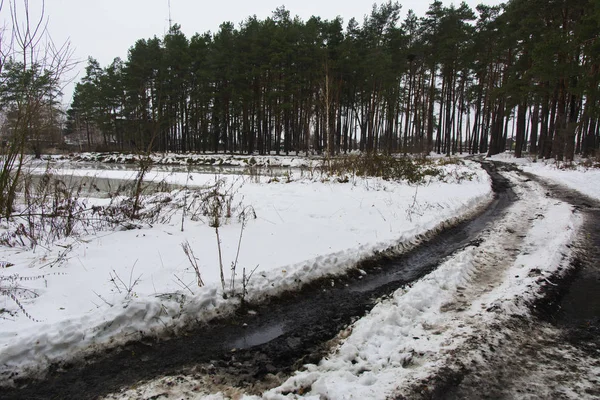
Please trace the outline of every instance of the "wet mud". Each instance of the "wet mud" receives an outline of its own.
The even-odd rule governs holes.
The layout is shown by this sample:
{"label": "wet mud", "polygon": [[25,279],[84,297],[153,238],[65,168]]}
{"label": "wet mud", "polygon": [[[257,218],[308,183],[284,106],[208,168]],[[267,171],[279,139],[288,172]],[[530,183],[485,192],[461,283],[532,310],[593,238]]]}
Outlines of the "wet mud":
{"label": "wet mud", "polygon": [[492,178],[495,199],[485,211],[471,220],[460,223],[443,231],[432,239],[403,255],[396,257],[381,256],[364,262],[346,276],[321,280],[308,284],[299,293],[289,293],[260,304],[249,305],[232,317],[193,327],[178,337],[160,341],[150,339],[133,342],[75,362],[55,364],[47,372],[43,380],[21,377],[14,379],[15,387],[0,387],[1,399],[93,399],[163,376],[199,372],[217,375],[223,384],[252,392],[265,389],[264,385],[256,386],[256,382],[264,382],[276,374],[281,380],[305,363],[318,361],[326,354],[337,335],[355,320],[363,316],[381,299],[435,269],[446,257],[472,243],[483,230],[503,215],[505,209],[516,199],[508,181],[499,174],[493,164],[483,163]]}
{"label": "wet mud", "polygon": [[574,246],[575,259],[569,272],[562,280],[556,277],[554,284],[545,285],[545,296],[536,306],[540,318],[552,323],[565,331],[565,337],[570,343],[586,347],[592,346],[600,350],[600,202],[575,191],[560,185],[544,181],[531,175],[526,175],[542,184],[548,190],[547,195],[573,205],[585,218],[581,234]]}

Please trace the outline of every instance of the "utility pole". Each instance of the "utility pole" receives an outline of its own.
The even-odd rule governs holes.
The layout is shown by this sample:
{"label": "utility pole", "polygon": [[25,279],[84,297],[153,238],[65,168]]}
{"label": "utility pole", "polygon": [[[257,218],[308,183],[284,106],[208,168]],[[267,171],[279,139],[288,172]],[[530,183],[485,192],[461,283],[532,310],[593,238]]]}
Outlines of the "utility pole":
{"label": "utility pole", "polygon": [[169,21],[169,30],[170,30],[172,26],[171,9],[171,0],[168,0],[168,5]]}

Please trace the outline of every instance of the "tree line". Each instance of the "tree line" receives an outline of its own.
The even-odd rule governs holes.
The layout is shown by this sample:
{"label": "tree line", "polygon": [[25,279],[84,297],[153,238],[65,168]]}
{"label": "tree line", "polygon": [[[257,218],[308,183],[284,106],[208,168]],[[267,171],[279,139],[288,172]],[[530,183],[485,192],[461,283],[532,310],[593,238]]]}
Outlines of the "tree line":
{"label": "tree line", "polygon": [[345,25],[340,17],[328,21],[315,16],[303,21],[281,6],[263,21],[251,16],[237,26],[225,21],[216,33],[195,34],[188,39],[176,24],[161,38],[139,39],[129,50],[126,61],[118,58],[104,68],[90,57],[84,77],[77,83],[67,122],[67,135],[81,135],[89,146],[140,151],[272,153],[309,152],[335,154],[353,151],[396,153],[435,152],[449,154],[460,152],[497,154],[510,147],[519,156],[524,151],[560,160],[573,158],[575,154],[591,155],[599,148],[600,3],[594,0],[511,0],[499,6],[478,5],[474,11],[465,3],[447,6],[435,0],[422,18],[411,11],[400,21],[401,5],[390,1],[374,7],[361,23],[353,18]]}

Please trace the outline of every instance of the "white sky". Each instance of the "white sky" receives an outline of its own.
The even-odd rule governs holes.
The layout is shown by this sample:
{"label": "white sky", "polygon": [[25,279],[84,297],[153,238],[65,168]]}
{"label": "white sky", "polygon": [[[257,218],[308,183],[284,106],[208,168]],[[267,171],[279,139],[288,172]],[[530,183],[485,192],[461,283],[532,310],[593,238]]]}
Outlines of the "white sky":
{"label": "white sky", "polygon": [[[46,14],[49,19],[49,30],[55,42],[62,43],[69,39],[75,51],[74,58],[82,61],[73,74],[76,80],[81,79],[88,55],[96,58],[104,68],[116,57],[126,60],[128,50],[137,40],[156,36],[161,37],[168,28],[168,0],[46,0]],[[374,1],[338,0],[214,0],[210,1],[190,0],[171,0],[171,15],[173,22],[181,25],[184,33],[189,37],[197,32],[217,31],[220,24],[225,21],[230,21],[237,25],[249,16],[256,15],[260,20],[270,16],[277,7],[284,5],[292,16],[298,15],[305,21],[313,15],[326,19],[332,19],[339,15],[344,19],[344,27],[353,16],[361,23],[365,15],[370,13]],[[413,9],[418,17],[423,16],[432,1],[407,0],[399,2],[402,6],[402,20],[409,9]],[[466,0],[473,9],[478,3],[499,4],[500,0]],[[63,102],[69,105],[74,84],[66,86]],[[38,10],[43,0],[30,0],[30,7]],[[448,5],[453,2],[458,5],[460,1],[445,0],[443,4]],[[6,16],[7,10],[1,12]]]}

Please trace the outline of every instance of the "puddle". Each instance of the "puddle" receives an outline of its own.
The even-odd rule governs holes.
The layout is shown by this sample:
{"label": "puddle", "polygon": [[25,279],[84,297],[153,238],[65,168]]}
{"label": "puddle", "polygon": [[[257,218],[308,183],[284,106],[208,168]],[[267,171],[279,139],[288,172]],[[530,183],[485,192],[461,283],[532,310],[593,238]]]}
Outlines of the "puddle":
{"label": "puddle", "polygon": [[279,337],[285,333],[283,322],[275,325],[256,327],[258,328],[241,328],[244,329],[248,329],[244,332],[243,336],[233,342],[230,347],[233,349],[246,349],[267,343]]}

